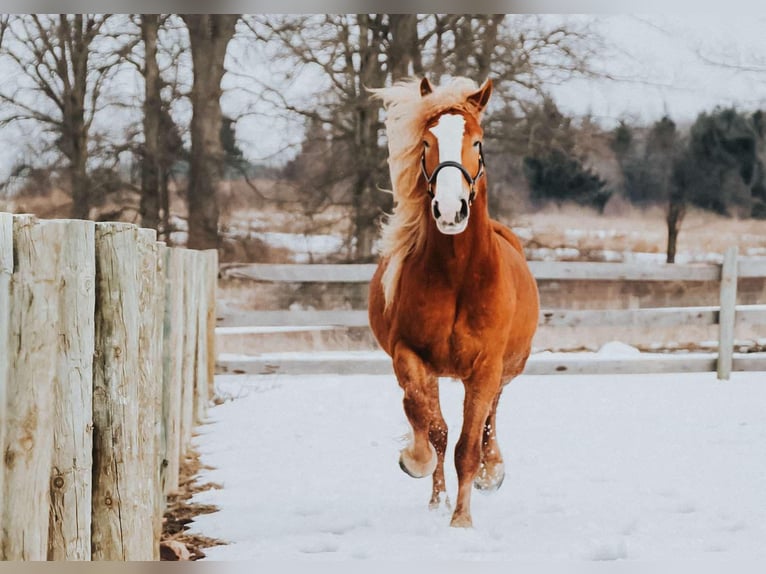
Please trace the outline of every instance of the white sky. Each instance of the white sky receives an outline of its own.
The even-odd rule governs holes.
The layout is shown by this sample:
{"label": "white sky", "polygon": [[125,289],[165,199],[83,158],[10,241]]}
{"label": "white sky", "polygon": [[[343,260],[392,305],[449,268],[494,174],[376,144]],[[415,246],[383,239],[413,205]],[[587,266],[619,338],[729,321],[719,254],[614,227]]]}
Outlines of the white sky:
{"label": "white sky", "polygon": [[[766,16],[707,14],[652,15],[589,15],[611,49],[596,64],[596,68],[617,77],[621,81],[599,80],[573,80],[552,89],[561,109],[576,114],[592,113],[607,124],[623,117],[652,123],[666,112],[677,121],[692,121],[700,111],[723,105],[733,104],[745,108],[755,108],[766,105]],[[716,66],[706,63],[700,54],[710,59],[741,66],[758,67],[763,71],[753,72]]]}

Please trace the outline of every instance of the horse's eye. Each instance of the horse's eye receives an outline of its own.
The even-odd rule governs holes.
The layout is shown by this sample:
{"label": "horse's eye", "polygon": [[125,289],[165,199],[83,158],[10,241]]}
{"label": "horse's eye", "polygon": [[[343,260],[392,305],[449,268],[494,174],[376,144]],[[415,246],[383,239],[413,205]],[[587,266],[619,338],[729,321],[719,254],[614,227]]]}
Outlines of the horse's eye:
{"label": "horse's eye", "polygon": [[479,147],[481,143],[480,141],[477,141],[473,143],[473,145],[476,149],[477,148]]}
{"label": "horse's eye", "polygon": [[423,141],[423,144],[425,148],[429,148],[430,147],[427,141]]}

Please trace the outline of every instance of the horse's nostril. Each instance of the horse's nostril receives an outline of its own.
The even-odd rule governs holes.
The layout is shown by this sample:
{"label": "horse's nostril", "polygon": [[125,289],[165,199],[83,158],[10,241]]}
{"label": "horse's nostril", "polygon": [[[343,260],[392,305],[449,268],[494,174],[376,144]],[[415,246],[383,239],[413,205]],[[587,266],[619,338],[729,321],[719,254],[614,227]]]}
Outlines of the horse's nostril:
{"label": "horse's nostril", "polygon": [[461,208],[460,212],[456,214],[455,219],[456,224],[461,222],[468,217],[468,205],[467,200],[461,199]]}
{"label": "horse's nostril", "polygon": [[438,220],[441,216],[441,214],[438,208],[438,202],[434,201],[432,205],[433,213],[434,217]]}

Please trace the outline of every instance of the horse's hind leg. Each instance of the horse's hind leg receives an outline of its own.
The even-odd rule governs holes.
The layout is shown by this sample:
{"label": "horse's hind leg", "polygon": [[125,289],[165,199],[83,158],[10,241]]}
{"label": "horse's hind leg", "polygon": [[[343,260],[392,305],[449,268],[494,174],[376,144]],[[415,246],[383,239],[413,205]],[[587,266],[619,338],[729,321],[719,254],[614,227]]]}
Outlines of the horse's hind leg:
{"label": "horse's hind leg", "polygon": [[496,411],[502,390],[502,386],[496,395],[491,407],[490,413],[484,425],[481,453],[481,459],[479,469],[474,482],[474,487],[479,490],[491,492],[497,490],[501,485],[505,476],[504,462],[498,445],[496,431]]}
{"label": "horse's hind leg", "polygon": [[431,376],[431,385],[434,391],[428,396],[432,403],[431,409],[432,415],[429,430],[429,440],[436,450],[437,456],[437,464],[433,474],[433,488],[429,506],[433,510],[438,509],[441,503],[444,502],[447,508],[450,508],[449,500],[446,494],[446,487],[444,473],[444,462],[448,439],[448,429],[440,408],[439,397],[438,381],[437,377]]}
{"label": "horse's hind leg", "polygon": [[416,478],[421,478],[432,474],[437,466],[438,459],[437,454],[429,439],[431,426],[433,402],[432,398],[434,390],[433,379],[420,358],[411,349],[400,343],[395,347],[393,359],[394,370],[399,383],[404,392],[403,404],[405,412],[412,427],[413,435],[412,443],[401,451],[399,464],[403,471]]}

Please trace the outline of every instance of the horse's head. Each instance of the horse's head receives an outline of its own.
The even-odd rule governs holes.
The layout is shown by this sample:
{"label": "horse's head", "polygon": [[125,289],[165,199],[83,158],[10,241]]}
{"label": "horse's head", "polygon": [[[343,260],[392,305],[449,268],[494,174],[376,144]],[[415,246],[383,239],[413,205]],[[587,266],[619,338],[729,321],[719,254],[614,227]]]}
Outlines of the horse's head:
{"label": "horse's head", "polygon": [[[422,136],[423,151],[421,161],[421,167],[431,201],[431,213],[440,232],[449,235],[459,234],[465,230],[468,224],[471,206],[478,192],[478,187],[484,175],[484,161],[482,149],[483,131],[479,123],[480,115],[488,102],[492,89],[492,84],[489,78],[480,89],[468,95],[463,105],[444,112],[430,119]],[[430,83],[424,78],[420,85],[421,97],[427,97],[433,92]]]}

